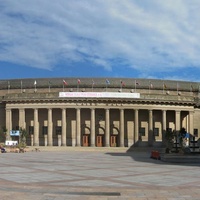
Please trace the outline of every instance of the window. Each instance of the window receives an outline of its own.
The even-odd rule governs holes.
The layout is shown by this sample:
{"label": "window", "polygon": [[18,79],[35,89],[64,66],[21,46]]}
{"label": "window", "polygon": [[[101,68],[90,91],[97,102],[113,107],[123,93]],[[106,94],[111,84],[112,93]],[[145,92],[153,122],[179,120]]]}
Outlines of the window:
{"label": "window", "polygon": [[56,126],[56,135],[61,135],[62,133],[62,127],[60,126]]}
{"label": "window", "polygon": [[168,132],[172,132],[172,128],[167,128],[166,131]]}
{"label": "window", "polygon": [[34,134],[34,127],[33,126],[29,126],[29,134]]}
{"label": "window", "polygon": [[154,136],[159,136],[159,128],[154,128],[153,130]]}
{"label": "window", "polygon": [[145,136],[145,128],[144,127],[140,127],[139,130],[139,136]]}
{"label": "window", "polygon": [[198,137],[198,129],[194,129],[194,136],[197,137]]}
{"label": "window", "polygon": [[49,134],[48,133],[48,127],[47,126],[43,126],[42,130],[42,134],[45,135]]}

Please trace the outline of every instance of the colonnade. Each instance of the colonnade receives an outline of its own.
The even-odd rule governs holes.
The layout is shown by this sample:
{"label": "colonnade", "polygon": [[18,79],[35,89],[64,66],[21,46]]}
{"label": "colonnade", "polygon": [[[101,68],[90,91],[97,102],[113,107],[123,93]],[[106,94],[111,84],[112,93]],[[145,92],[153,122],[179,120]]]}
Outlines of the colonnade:
{"label": "colonnade", "polygon": [[[82,137],[81,132],[81,113],[84,108],[78,107],[74,108],[76,113],[76,123],[74,133],[72,133],[72,146],[81,146],[82,142],[81,141]],[[61,108],[61,135],[58,135],[58,145],[67,146],[67,108]],[[47,121],[48,131],[47,135],[44,135],[44,145],[49,146],[53,146],[53,132],[54,132],[52,124],[53,118],[52,109],[53,111],[54,107],[46,108],[48,111],[48,117]],[[34,132],[31,136],[31,145],[35,146],[39,146],[39,121],[38,110],[41,108],[33,108],[33,120]],[[119,110],[119,144],[120,148],[125,146],[125,112],[126,109],[122,108],[115,108]],[[96,110],[100,108],[94,108],[90,108],[90,146],[96,146]],[[110,110],[114,108],[101,108],[105,110],[105,125],[104,142],[104,146],[109,147],[110,145]],[[141,109],[136,108],[132,108],[133,114],[133,121],[134,125],[133,134],[133,144],[139,140],[139,127],[141,126],[139,123],[139,111],[142,110],[142,106]],[[6,109],[6,127],[8,131],[12,130],[12,109],[18,109],[7,106]],[[25,118],[27,108],[18,108],[19,112],[19,127],[26,129],[26,116]],[[175,119],[174,124],[176,130],[180,130],[182,125],[181,120],[181,110],[173,110],[175,114]],[[154,126],[153,121],[154,109],[145,109],[148,110],[148,132],[153,131]],[[193,120],[194,114],[192,110],[188,110],[188,117],[187,128],[189,132],[193,133]],[[167,109],[160,110],[162,113],[162,131],[167,129]]]}

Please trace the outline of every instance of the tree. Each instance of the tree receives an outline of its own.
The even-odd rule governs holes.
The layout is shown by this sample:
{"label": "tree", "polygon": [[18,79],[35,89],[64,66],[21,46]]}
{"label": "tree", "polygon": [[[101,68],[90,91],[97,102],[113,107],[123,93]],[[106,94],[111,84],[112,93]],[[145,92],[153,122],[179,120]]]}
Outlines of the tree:
{"label": "tree", "polygon": [[0,130],[0,142],[5,142],[6,138],[7,130],[5,126],[2,126]]}
{"label": "tree", "polygon": [[175,132],[169,129],[170,130],[167,130],[165,134],[166,144],[166,153],[169,153],[173,147],[174,143]]}
{"label": "tree", "polygon": [[20,126],[20,130],[18,131],[20,131],[19,142],[19,146],[22,147],[26,147],[26,140],[28,135],[28,131],[27,133],[26,129],[22,129]]}

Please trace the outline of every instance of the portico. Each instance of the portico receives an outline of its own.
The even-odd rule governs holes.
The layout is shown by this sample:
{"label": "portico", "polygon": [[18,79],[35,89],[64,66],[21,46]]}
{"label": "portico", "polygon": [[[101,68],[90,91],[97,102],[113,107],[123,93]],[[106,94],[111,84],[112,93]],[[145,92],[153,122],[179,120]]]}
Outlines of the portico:
{"label": "portico", "polygon": [[29,132],[29,136],[27,140],[27,144],[33,146],[71,146],[114,147],[116,146],[121,147],[129,147],[133,145],[146,145],[151,146],[157,144],[161,144],[163,140],[163,132],[169,128],[172,130],[180,130],[181,127],[185,127],[189,131],[193,131],[193,107],[184,105],[167,107],[162,105],[138,104],[134,102],[132,104],[125,102],[127,101],[113,103],[101,101],[98,102],[81,100],[75,103],[74,101],[66,102],[46,102],[6,103],[6,126],[8,130],[16,130],[20,127],[24,128]]}

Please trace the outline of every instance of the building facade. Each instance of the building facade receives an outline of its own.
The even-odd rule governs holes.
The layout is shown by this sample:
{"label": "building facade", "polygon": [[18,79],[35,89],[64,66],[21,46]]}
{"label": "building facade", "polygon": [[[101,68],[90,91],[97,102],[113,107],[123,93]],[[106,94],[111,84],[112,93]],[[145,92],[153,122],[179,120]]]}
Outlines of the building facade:
{"label": "building facade", "polygon": [[2,80],[0,82],[1,108],[0,127],[6,127],[6,140],[14,140],[19,139],[13,133],[17,132],[20,128],[25,129],[28,133],[27,144],[31,146],[81,146],[104,147],[120,147],[143,146],[162,146],[165,142],[165,134],[166,130],[178,131],[184,127],[186,131],[193,135],[198,139],[199,137],[200,124],[199,87],[198,83],[183,82],[141,79],[137,80],[133,79],[123,79],[113,78],[108,80],[101,78],[84,78],[80,79],[72,78],[55,78],[50,80],[46,79]]}

